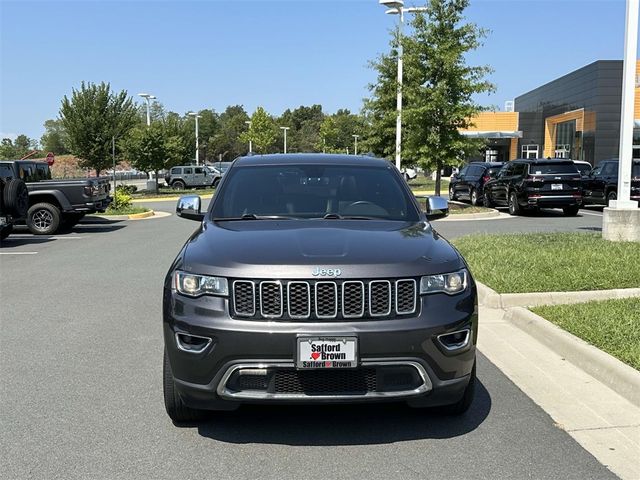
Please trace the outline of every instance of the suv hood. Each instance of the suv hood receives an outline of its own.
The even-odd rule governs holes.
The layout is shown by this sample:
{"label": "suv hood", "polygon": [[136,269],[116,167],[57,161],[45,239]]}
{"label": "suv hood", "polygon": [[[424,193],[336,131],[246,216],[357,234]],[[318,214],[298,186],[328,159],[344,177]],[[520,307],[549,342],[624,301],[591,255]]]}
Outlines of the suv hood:
{"label": "suv hood", "polygon": [[368,220],[353,221],[347,220],[243,220],[245,221],[204,222],[185,245],[174,267],[194,273],[211,274],[235,278],[331,278],[311,275],[315,267],[341,270],[340,278],[409,277],[455,271],[465,266],[457,251],[425,222],[411,223]]}

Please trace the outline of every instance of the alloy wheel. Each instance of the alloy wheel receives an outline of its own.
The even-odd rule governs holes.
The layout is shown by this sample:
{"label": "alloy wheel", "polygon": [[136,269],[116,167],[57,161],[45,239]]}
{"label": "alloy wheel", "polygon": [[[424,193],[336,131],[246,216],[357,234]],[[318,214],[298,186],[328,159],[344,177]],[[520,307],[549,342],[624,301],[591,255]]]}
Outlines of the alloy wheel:
{"label": "alloy wheel", "polygon": [[44,209],[40,209],[35,212],[32,217],[34,227],[38,230],[43,231],[47,229],[52,225],[53,221],[53,216],[48,210]]}

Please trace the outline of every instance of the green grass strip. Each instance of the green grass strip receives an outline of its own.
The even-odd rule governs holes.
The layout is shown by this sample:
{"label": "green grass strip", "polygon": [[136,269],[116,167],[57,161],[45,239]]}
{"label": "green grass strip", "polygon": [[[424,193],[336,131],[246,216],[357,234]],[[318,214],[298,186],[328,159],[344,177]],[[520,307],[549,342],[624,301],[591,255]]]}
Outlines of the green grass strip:
{"label": "green grass strip", "polygon": [[580,291],[640,287],[640,243],[628,242],[614,242],[603,240],[600,233],[538,233],[534,234],[471,235],[452,241],[468,262],[475,278],[500,293],[515,293],[561,291]]}
{"label": "green grass strip", "polygon": [[629,298],[585,303],[581,304],[537,307],[530,310],[591,344],[615,357],[636,369],[640,371],[640,298]]}

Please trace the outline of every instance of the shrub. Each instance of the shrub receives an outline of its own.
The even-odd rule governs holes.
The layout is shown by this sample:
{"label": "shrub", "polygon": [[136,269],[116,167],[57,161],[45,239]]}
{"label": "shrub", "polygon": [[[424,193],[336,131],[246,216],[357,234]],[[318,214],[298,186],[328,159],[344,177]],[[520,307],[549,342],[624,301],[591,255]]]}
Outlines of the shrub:
{"label": "shrub", "polygon": [[126,185],[125,184],[117,186],[117,190],[121,190],[124,193],[131,195],[137,192],[138,188],[137,186],[133,185]]}
{"label": "shrub", "polygon": [[130,207],[132,198],[130,194],[126,192],[127,190],[117,186],[115,193],[112,207],[115,209],[121,209]]}

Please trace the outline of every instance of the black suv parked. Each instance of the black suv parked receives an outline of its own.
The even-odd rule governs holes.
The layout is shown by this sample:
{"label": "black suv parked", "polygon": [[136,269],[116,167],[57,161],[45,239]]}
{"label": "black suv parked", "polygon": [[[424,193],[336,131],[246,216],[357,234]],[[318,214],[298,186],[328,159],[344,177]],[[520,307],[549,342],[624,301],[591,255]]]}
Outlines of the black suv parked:
{"label": "black suv parked", "polygon": [[164,357],[164,401],[169,416],[177,422],[197,419],[202,410],[236,409],[241,403],[284,402],[355,402],[401,400],[417,407],[440,406],[449,413],[462,413],[472,404],[475,382],[475,350],[478,320],[476,286],[464,260],[454,248],[433,229],[428,220],[448,214],[447,200],[430,196],[424,214],[398,169],[385,160],[353,155],[293,154],[241,157],[232,164],[205,214],[200,212],[200,196],[187,196],[178,201],[177,214],[200,223],[173,263],[165,279],[163,303]]}
{"label": "black suv parked", "polygon": [[[588,174],[590,175],[583,177],[583,192],[585,205],[608,205],[610,200],[616,200],[617,196],[619,165],[618,159],[604,160]],[[634,159],[632,163],[630,200],[635,200],[640,202],[640,160]]]}
{"label": "black suv parked", "polygon": [[552,208],[562,208],[566,216],[573,216],[577,214],[582,203],[581,176],[575,164],[570,160],[556,159],[552,160],[532,159],[519,159],[507,163],[500,171],[496,177],[485,184],[484,191],[486,206],[508,206],[510,215],[519,215],[523,209]]}
{"label": "black suv parked", "polygon": [[449,188],[449,199],[454,200],[462,199],[469,200],[475,206],[484,204],[484,186],[491,178],[495,177],[504,164],[503,162],[474,162],[464,167],[459,173],[452,176]]}

